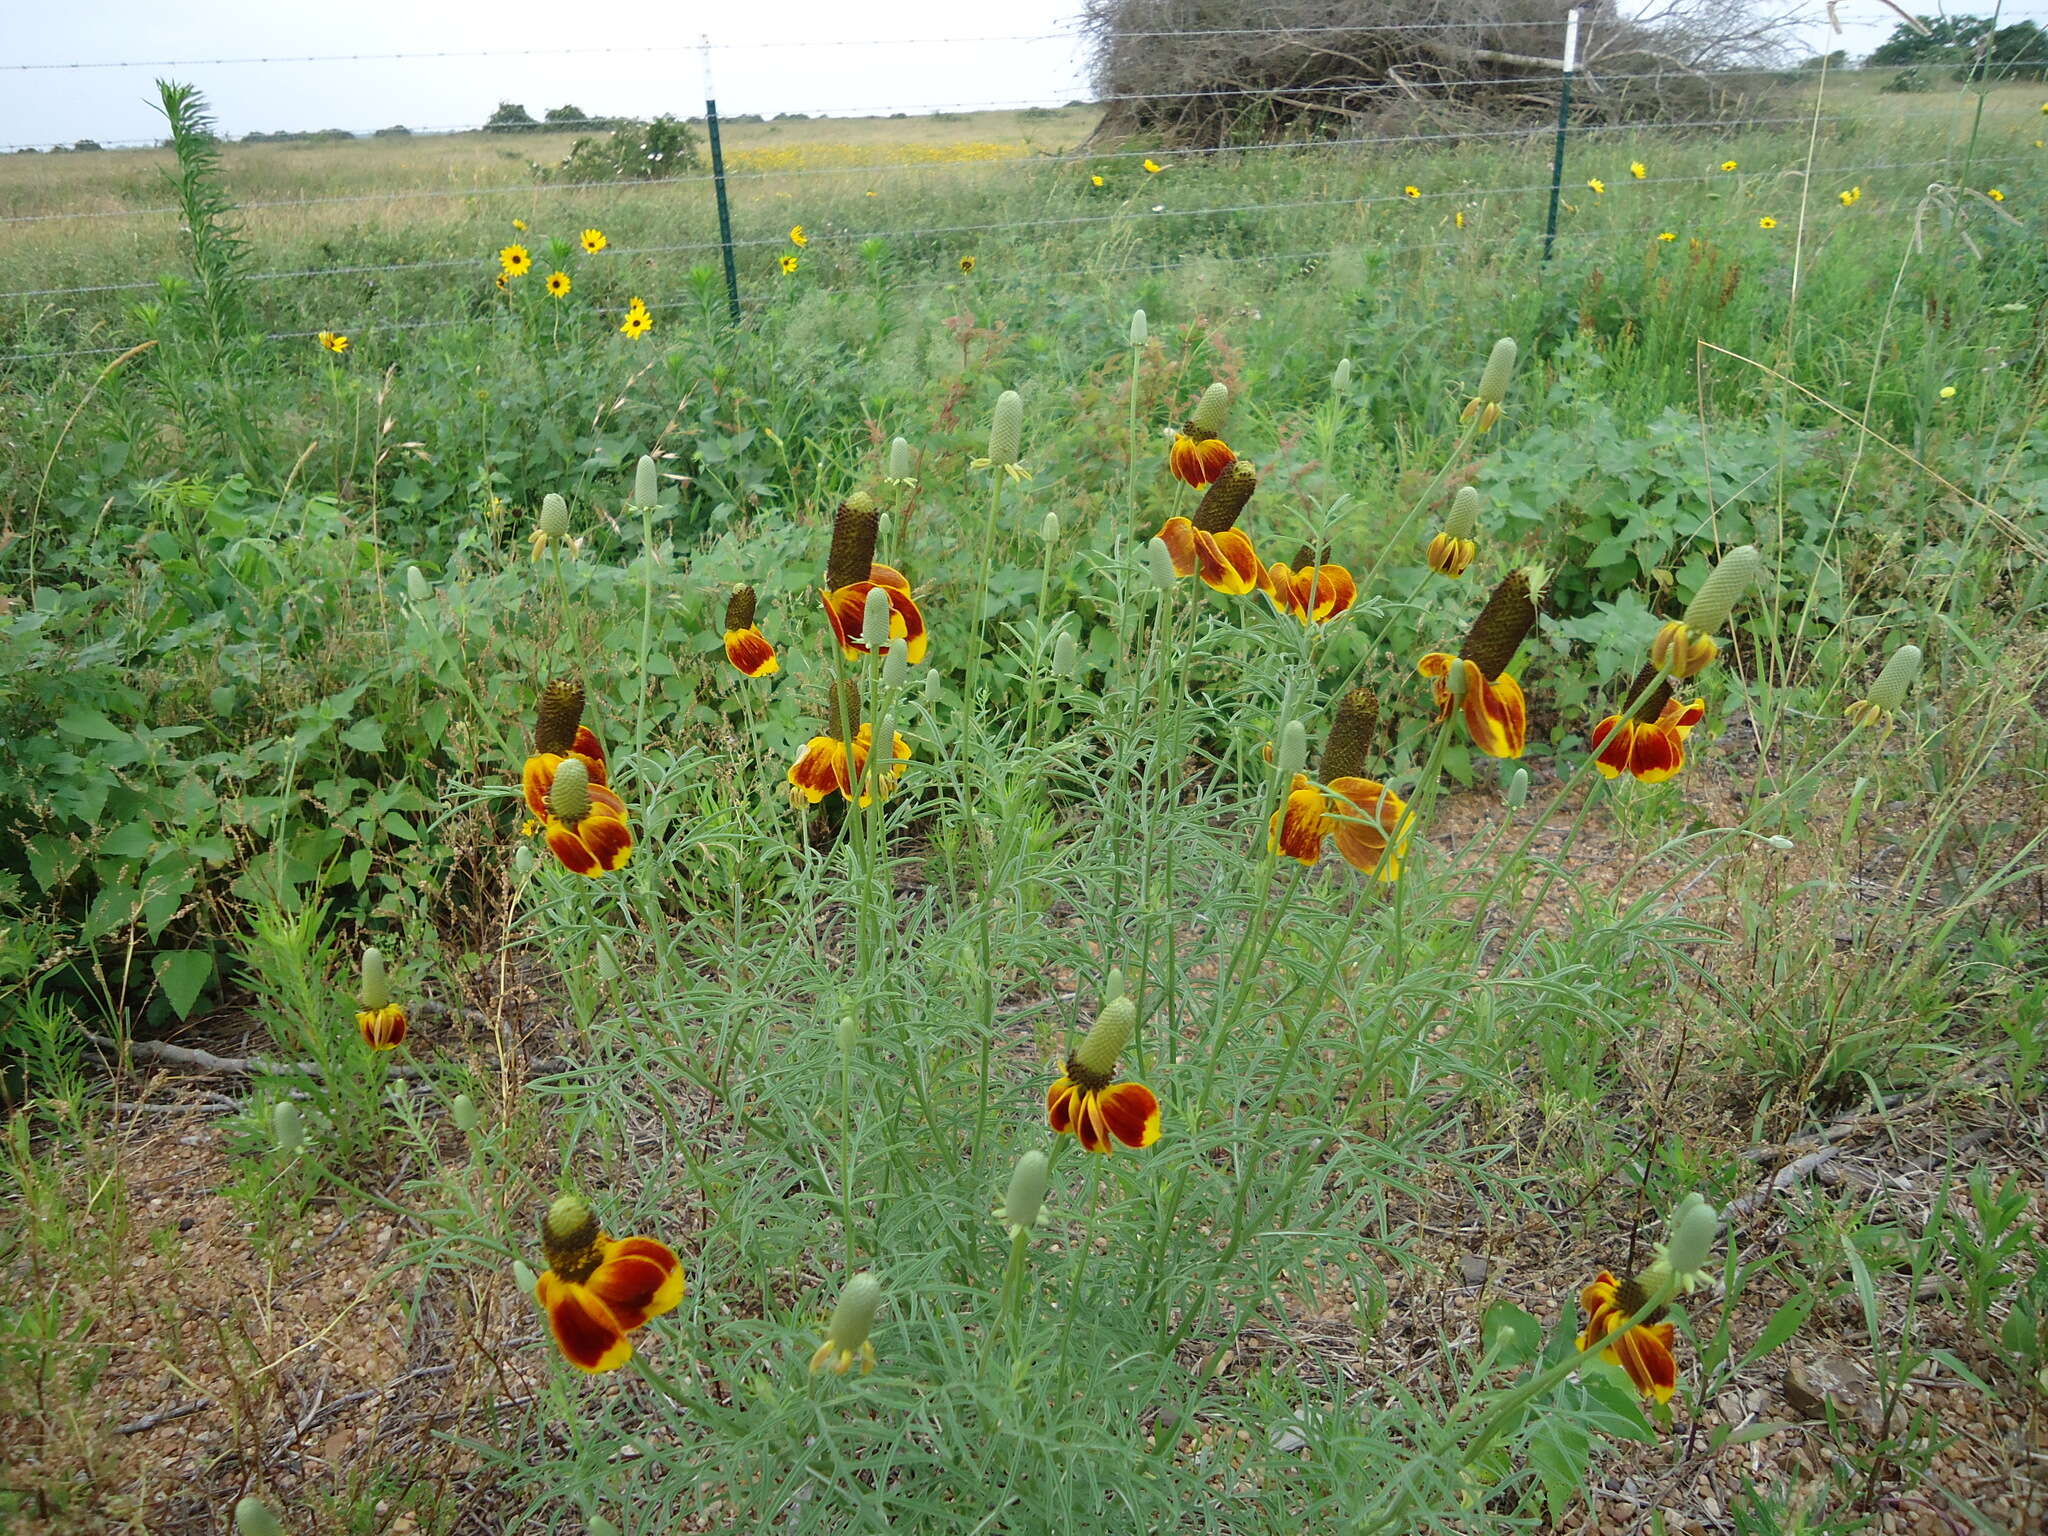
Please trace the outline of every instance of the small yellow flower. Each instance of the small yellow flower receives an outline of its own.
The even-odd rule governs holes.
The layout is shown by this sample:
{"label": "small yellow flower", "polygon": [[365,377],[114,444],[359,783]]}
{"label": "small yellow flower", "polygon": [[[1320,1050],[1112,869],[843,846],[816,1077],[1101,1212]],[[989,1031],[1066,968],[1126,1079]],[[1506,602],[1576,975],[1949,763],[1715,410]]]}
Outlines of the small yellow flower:
{"label": "small yellow flower", "polygon": [[1411,184],[1404,186],[1403,191],[1404,196],[1413,199],[1419,199],[1421,192],[1417,186]]}
{"label": "small yellow flower", "polygon": [[785,275],[793,274],[798,270],[799,258],[791,254],[784,254],[779,258],[778,263],[781,272]]}
{"label": "small yellow flower", "polygon": [[1675,232],[1665,231],[1658,234],[1657,239],[1661,242],[1674,242],[1677,237]]}
{"label": "small yellow flower", "polygon": [[1987,196],[1992,200],[1996,202],[2002,202],[2006,200],[2006,195],[1998,188],[1995,187],[1988,189]]}
{"label": "small yellow flower", "polygon": [[594,228],[587,228],[581,233],[580,242],[583,250],[588,254],[597,254],[608,247],[608,239],[601,230]]}
{"label": "small yellow flower", "polygon": [[516,232],[525,233],[528,229],[528,225],[523,219],[515,218],[512,221],[512,226]]}
{"label": "small yellow flower", "polygon": [[632,339],[637,339],[647,334],[651,327],[651,316],[645,309],[629,310],[620,328],[621,333]]}
{"label": "small yellow flower", "polygon": [[351,342],[347,335],[329,331],[321,331],[316,338],[321,347],[337,355],[347,352]]}
{"label": "small yellow flower", "polygon": [[800,248],[806,247],[809,242],[804,226],[800,224],[791,227],[789,233],[789,238],[792,244]]}
{"label": "small yellow flower", "polygon": [[1598,178],[1590,178],[1586,184],[1596,195],[1603,195],[1606,189],[1604,181]]}
{"label": "small yellow flower", "polygon": [[530,254],[523,245],[513,244],[502,248],[498,254],[502,270],[507,277],[519,277],[531,270],[532,262]]}
{"label": "small yellow flower", "polygon": [[1634,179],[1642,180],[1647,178],[1647,167],[1643,162],[1635,161],[1630,164],[1630,173]]}
{"label": "small yellow flower", "polygon": [[964,273],[971,273],[975,268],[976,260],[974,256],[970,254],[959,258],[959,268]]}
{"label": "small yellow flower", "polygon": [[1777,227],[1777,221],[1772,217],[1767,215],[1759,218],[1758,223],[1758,227],[1765,230],[1770,230]]}
{"label": "small yellow flower", "polygon": [[2048,148],[2048,141],[2038,139],[2033,142],[2033,147],[2037,149]]}
{"label": "small yellow flower", "polygon": [[1463,229],[1466,225],[1466,216],[1463,210],[1457,210],[1454,215],[1454,226],[1459,229]]}
{"label": "small yellow flower", "polygon": [[506,291],[509,286],[509,276],[501,270],[495,277],[495,286],[501,291]]}
{"label": "small yellow flower", "polygon": [[1838,199],[1842,206],[1846,207],[1853,206],[1860,198],[1860,187],[1853,187],[1838,193]]}
{"label": "small yellow flower", "polygon": [[1953,398],[1957,392],[1955,386],[1943,386],[1939,391],[1939,397],[1944,400]]}
{"label": "small yellow flower", "polygon": [[1149,157],[1142,162],[1142,168],[1149,174],[1159,174],[1164,168]]}
{"label": "small yellow flower", "polygon": [[1104,177],[1099,174],[1095,174],[1091,176],[1091,184],[1096,187],[1100,188],[1106,185]]}
{"label": "small yellow flower", "polygon": [[1738,168],[1738,161],[1731,159],[1721,163],[1720,169],[1724,172],[1735,172]]}
{"label": "small yellow flower", "polygon": [[550,296],[559,299],[566,296],[572,289],[572,281],[565,272],[558,270],[550,274],[546,281],[546,289]]}

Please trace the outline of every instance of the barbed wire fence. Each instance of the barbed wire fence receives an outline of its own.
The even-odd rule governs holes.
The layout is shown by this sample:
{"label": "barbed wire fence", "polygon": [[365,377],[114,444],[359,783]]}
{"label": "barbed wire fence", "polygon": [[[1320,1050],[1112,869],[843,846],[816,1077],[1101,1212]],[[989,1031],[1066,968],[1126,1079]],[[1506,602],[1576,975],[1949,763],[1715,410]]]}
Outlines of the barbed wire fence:
{"label": "barbed wire fence", "polygon": [[[734,235],[730,209],[754,183],[865,176],[1005,171],[1057,172],[1066,167],[1193,164],[1350,152],[1361,159],[1393,149],[1492,143],[1556,147],[1551,174],[1542,180],[1181,207],[1159,205],[1062,216],[862,229],[819,229],[808,238],[823,247],[1065,229],[1280,215],[1311,209],[1366,211],[1385,204],[1447,208],[1462,229],[1463,208],[1538,194],[1561,197],[1569,149],[1611,136],[1806,128],[1818,144],[1820,131],[1856,124],[1853,114],[1787,110],[1782,100],[1765,112],[1659,121],[1571,122],[1567,109],[1575,62],[1568,54],[1543,73],[1485,78],[1485,86],[1542,86],[1560,93],[1559,121],[1414,133],[1360,134],[1215,146],[1089,149],[1004,156],[730,170],[723,164],[710,60],[720,51],[797,48],[878,48],[1085,40],[1079,30],[999,36],[907,39],[793,39],[623,47],[576,47],[0,64],[0,73],[662,53],[697,53],[706,60],[705,123],[713,150],[708,168],[646,180],[527,180],[491,185],[241,201],[239,214],[352,206],[396,206],[518,198],[538,200],[599,191],[625,199],[670,198],[707,223],[717,214],[716,238],[610,247],[620,257],[719,256],[731,321],[771,300],[741,297],[738,253],[788,244],[786,235]],[[1413,240],[1361,236],[1297,250],[1181,251],[1167,258],[1030,272],[1039,281],[1160,273],[1181,266],[1312,263],[1353,252],[1387,257],[1457,248],[1471,237]],[[1195,97],[1266,97],[1266,90],[1109,94],[1058,104],[1028,98],[844,107],[803,115],[804,119],[898,116],[926,112],[1053,111]],[[462,256],[290,268],[249,273],[251,285],[390,279],[490,266],[488,258]],[[1953,173],[1966,157],[1951,152],[1937,158],[1801,164],[1808,194],[1826,178],[1860,186],[1858,178],[1914,171]],[[64,209],[0,216],[0,236],[10,229],[175,219],[173,205],[110,209]],[[75,300],[159,290],[157,281],[19,287],[0,291],[0,302]],[[357,335],[414,333],[484,323],[487,316],[365,317],[349,327]],[[1657,219],[1555,235],[1554,219],[1540,243],[1546,260],[1552,247],[1669,234]],[[109,356],[130,350],[123,345],[33,348],[0,355],[0,367]],[[1491,227],[1487,237],[1496,252],[1536,245],[1538,220]],[[1272,37],[1277,29],[1243,28],[1174,33],[1119,33],[1125,39]],[[1741,69],[1683,72],[1688,78],[1799,81],[1804,72]],[[1664,188],[1712,183],[1718,172],[1632,176],[1628,184]],[[616,127],[618,118],[592,118],[534,123],[521,131],[541,134]],[[1371,27],[1392,32],[1498,28],[1497,22],[1452,22]],[[1688,220],[1688,236],[1734,229],[1750,219],[1747,215]],[[1601,85],[1670,80],[1677,71],[1600,73]],[[1375,86],[1354,82],[1289,88],[1290,95],[1340,91],[1353,98]],[[950,274],[930,281],[892,282],[891,292],[927,291],[959,281]],[[701,273],[697,288],[658,296],[657,307],[702,300]],[[1399,92],[1454,88],[1465,82],[1405,80]],[[464,123],[417,130],[417,134],[476,132],[491,125]],[[314,330],[282,329],[263,333],[269,341],[306,340]],[[1970,156],[1973,168],[2009,165],[2024,157]],[[101,146],[160,147],[153,140],[100,140]],[[1289,36],[1359,28],[1278,28]],[[42,143],[0,146],[15,151],[66,147]]]}

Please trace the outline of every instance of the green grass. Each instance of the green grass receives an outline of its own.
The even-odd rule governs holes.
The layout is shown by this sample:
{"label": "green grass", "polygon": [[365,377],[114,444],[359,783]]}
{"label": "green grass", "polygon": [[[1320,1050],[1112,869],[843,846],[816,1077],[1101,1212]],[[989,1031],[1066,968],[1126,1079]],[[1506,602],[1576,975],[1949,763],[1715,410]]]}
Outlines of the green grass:
{"label": "green grass", "polygon": [[[237,336],[213,352],[193,294],[7,301],[7,435],[0,664],[3,1055],[21,1219],[0,1236],[10,1413],[37,1432],[0,1505],[62,1530],[129,1486],[102,1423],[160,1407],[91,1333],[110,1300],[51,1280],[136,1245],[111,1086],[83,1032],[263,1058],[206,1084],[238,1101],[215,1145],[251,1253],[283,1284],[307,1272],[293,1233],[331,1205],[400,1233],[323,1329],[355,1330],[357,1297],[397,1304],[396,1350],[434,1384],[426,1413],[381,1420],[377,1475],[331,1476],[276,1451],[311,1357],[179,1359],[236,1436],[192,1481],[195,1526],[253,1490],[312,1530],[372,1529],[387,1504],[445,1531],[466,1511],[508,1529],[1518,1530],[1624,1512],[1623,1481],[1683,1519],[1710,1472],[1752,1529],[1855,1531],[1900,1497],[1967,1501],[1995,1529],[2026,1466],[1971,1436],[1979,1483],[1956,1478],[1911,1382],[1947,1371],[1944,1413],[2038,1393],[2044,1264],[2002,1168],[2038,1169],[2044,731],[2030,700],[2044,672],[2043,167],[2025,94],[1903,105],[1848,89],[1852,126],[1581,141],[1556,259],[1541,262],[1542,145],[1212,156],[1137,185],[1133,159],[856,177],[766,178],[740,196],[748,315],[737,331],[704,253],[634,254],[705,237],[701,187],[575,193],[533,204],[529,246],[601,226],[613,249],[569,254],[570,299],[489,285],[508,207],[252,216],[250,271],[442,258],[468,266],[249,286],[254,331],[344,330],[351,350]],[[1909,1177],[1792,1190],[1731,1224],[1679,1322],[1680,1395],[1667,1415],[1575,1352],[1577,1286],[1641,1269],[1683,1196],[1736,1202],[1838,1120],[1890,1104],[1871,1162]],[[1164,473],[1165,436],[1215,378],[1232,389],[1227,438],[1262,477],[1241,525],[1269,562],[1326,542],[1362,598],[1327,627],[1149,573],[1146,541],[1196,496]],[[582,1377],[556,1357],[510,1266],[542,1263],[532,1223],[559,1191],[681,1252],[690,1288],[621,1374]],[[1293,726],[1314,755],[1346,688],[1384,701],[1367,772],[1405,799],[1415,830],[1398,883],[1268,851]],[[1586,742],[1721,552],[1752,542],[1765,565],[1694,688],[1707,713],[1671,783],[1599,779]],[[523,838],[518,781],[543,680],[580,677],[636,838],[625,867],[586,881]],[[1457,716],[1440,726],[1416,659],[1457,645],[1495,582],[1532,562],[1551,572],[1545,615],[1517,662],[1531,721],[1520,764],[1476,755]],[[913,580],[932,654],[900,678],[831,647],[815,598],[837,505],[864,490],[890,514],[878,555]],[[1045,1089],[1119,985],[1139,1016],[1122,1068],[1163,1103],[1160,1140],[1095,1158],[1046,1126]],[[792,808],[785,776],[843,677],[914,752],[898,787],[871,807]],[[1872,1362],[1881,1424],[1749,1432],[1725,1407],[1831,1350]],[[172,258],[95,234],[13,225],[38,286],[143,279]],[[414,1020],[396,1074],[354,1034],[354,951],[381,946]],[[806,1370],[841,1288],[863,1270],[883,1285],[872,1375]],[[1428,572],[1421,551],[1461,484],[1483,496],[1479,563],[1457,582]],[[742,680],[720,650],[726,592],[751,582],[781,672]],[[1842,714],[1903,642],[1928,660],[1895,719],[1852,732]],[[1476,438],[1458,419],[1496,336],[1522,344],[1503,422]],[[991,1210],[1027,1151],[1051,1154],[1044,1222],[1016,1240]],[[973,468],[1005,388],[1024,398],[1023,478]],[[546,492],[568,497],[573,553],[527,543]],[[384,146],[318,151],[343,189]],[[655,307],[642,341],[606,312],[635,292]],[[630,504],[640,453],[660,456],[658,504]],[[290,1095],[307,1141],[277,1146],[270,1110]],[[151,343],[117,368],[64,350]],[[910,441],[913,484],[886,473],[894,436]],[[158,1224],[165,1263],[204,1257]]]}

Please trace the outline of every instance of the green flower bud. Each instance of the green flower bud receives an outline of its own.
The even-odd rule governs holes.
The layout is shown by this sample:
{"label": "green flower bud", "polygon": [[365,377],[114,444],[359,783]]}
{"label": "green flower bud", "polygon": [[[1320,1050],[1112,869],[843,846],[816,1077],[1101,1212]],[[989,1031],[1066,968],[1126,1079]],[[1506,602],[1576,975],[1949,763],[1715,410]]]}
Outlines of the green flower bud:
{"label": "green flower bud", "polygon": [[1129,346],[1136,347],[1144,346],[1148,339],[1148,322],[1145,310],[1140,308],[1133,311],[1129,324],[1128,335]]}
{"label": "green flower bud", "polygon": [[1059,538],[1061,523],[1056,511],[1047,511],[1042,519],[1040,531],[1042,541],[1048,545],[1055,544]]}
{"label": "green flower bud", "polygon": [[812,1358],[810,1369],[813,1374],[827,1368],[843,1375],[858,1358],[864,1373],[873,1369],[876,1355],[869,1335],[883,1295],[879,1282],[871,1273],[863,1272],[849,1280],[833,1313],[824,1341]]}
{"label": "green flower bud", "polygon": [[1503,402],[1512,377],[1518,354],[1517,343],[1511,338],[1503,337],[1496,341],[1489,354],[1476,394],[1481,401],[1496,406]]}
{"label": "green flower bud", "polygon": [[1510,809],[1519,809],[1526,801],[1529,793],[1530,779],[1528,771],[1525,767],[1518,767],[1512,775],[1504,792],[1504,803]]}
{"label": "green flower bud", "polygon": [[1668,1271],[1674,1292],[1689,1293],[1696,1289],[1702,1278],[1720,1231],[1721,1221],[1716,1210],[1697,1193],[1688,1194],[1667,1221],[1668,1240],[1658,1252],[1654,1267]]}
{"label": "green flower bud", "polygon": [[618,1527],[601,1515],[591,1515],[586,1523],[587,1536],[621,1536]]}
{"label": "green flower bud", "polygon": [[1118,1059],[1133,1035],[1137,1020],[1135,1005],[1126,995],[1105,1002],[1096,1021],[1073,1055],[1073,1060],[1090,1073],[1106,1079],[1113,1073]]}
{"label": "green flower bud", "polygon": [[1869,690],[1868,702],[1886,713],[1896,712],[1903,706],[1908,691],[1922,665],[1922,652],[1917,646],[1903,645],[1896,649]]}
{"label": "green flower bud", "polygon": [[366,947],[362,952],[360,963],[360,983],[357,999],[362,1008],[369,1010],[382,1009],[390,1004],[391,998],[388,983],[385,958],[377,947]]}
{"label": "green flower bud", "polygon": [[1174,589],[1176,577],[1170,550],[1163,540],[1154,535],[1147,544],[1145,554],[1150,577],[1156,589],[1162,594],[1170,594]]}
{"label": "green flower bud", "polygon": [[458,1094],[451,1104],[451,1117],[459,1130],[466,1134],[475,1131],[479,1122],[479,1115],[475,1104],[467,1094]]}
{"label": "green flower bud", "polygon": [[1072,633],[1062,630],[1056,638],[1051,663],[1052,674],[1057,677],[1072,677],[1077,669],[1077,648]]}
{"label": "green flower bud", "polygon": [[1035,1226],[1039,1219],[1048,1185],[1049,1159],[1045,1151],[1034,1149],[1023,1154],[1018,1160],[1006,1190],[1001,1218],[1013,1238]]}
{"label": "green flower bud", "polygon": [[889,540],[893,532],[893,519],[890,513],[886,511],[879,514],[877,521],[877,539],[879,543]]}
{"label": "green flower bud", "polygon": [[858,1022],[852,1013],[843,1014],[835,1028],[835,1041],[842,1056],[851,1056],[858,1042],[859,1034]]}
{"label": "green flower bud", "polygon": [[265,1504],[253,1497],[243,1497],[235,1506],[234,1523],[237,1536],[285,1536],[285,1528]]}
{"label": "green flower bud", "polygon": [[535,867],[536,857],[532,845],[523,842],[515,851],[513,859],[513,871],[516,879],[523,881],[531,875]]}
{"label": "green flower bud", "polygon": [[1006,390],[999,396],[992,417],[987,458],[992,466],[1000,468],[1019,463],[1021,455],[1021,437],[1023,422],[1023,407],[1021,396],[1014,390]]}
{"label": "green flower bud", "polygon": [[888,478],[895,480],[904,480],[910,478],[912,461],[910,446],[904,437],[898,436],[892,440],[888,461]]}
{"label": "green flower bud", "polygon": [[538,1277],[523,1260],[515,1258],[511,1265],[515,1285],[521,1294],[531,1298],[536,1290]]}
{"label": "green flower bud", "polygon": [[907,680],[907,642],[891,642],[884,655],[882,669],[882,679],[884,686],[892,689],[901,688]]}
{"label": "green flower bud", "polygon": [[538,529],[552,541],[566,537],[569,527],[569,514],[565,499],[557,493],[547,493],[537,520]]}
{"label": "green flower bud", "polygon": [[426,603],[432,596],[433,588],[417,565],[407,565],[405,573],[405,582],[409,598],[415,603]]}
{"label": "green flower bud", "polygon": [[1300,720],[1290,720],[1284,726],[1274,761],[1275,770],[1283,781],[1290,782],[1295,774],[1301,771],[1306,762],[1307,740],[1305,725]]}
{"label": "green flower bud", "polygon": [[1352,384],[1353,364],[1349,357],[1343,357],[1338,363],[1332,377],[1332,391],[1340,395],[1348,392]]}
{"label": "green flower bud", "polygon": [[273,1104],[270,1116],[273,1135],[280,1149],[287,1153],[295,1152],[304,1144],[305,1134],[303,1122],[299,1109],[293,1101],[286,1099]]}
{"label": "green flower bud", "polygon": [[1229,390],[1222,382],[1213,382],[1205,391],[1188,421],[1189,436],[1201,439],[1221,438],[1230,402]]}
{"label": "green flower bud", "polygon": [[1792,851],[1796,846],[1793,840],[1781,835],[1773,835],[1764,839],[1765,844],[1777,851],[1784,852]]}
{"label": "green flower bud", "polygon": [[927,707],[935,706],[940,700],[943,684],[939,671],[935,666],[926,672],[923,684],[923,698]]}
{"label": "green flower bud", "polygon": [[1754,545],[1745,545],[1729,550],[1704,580],[1683,615],[1684,626],[1702,635],[1711,636],[1723,627],[1737,604],[1755,580],[1761,568],[1761,554]]}
{"label": "green flower bud", "polygon": [[879,651],[890,639],[891,608],[889,593],[884,587],[873,586],[865,597],[862,628],[862,642],[871,651]]}
{"label": "green flower bud", "polygon": [[550,816],[572,826],[576,825],[589,815],[592,807],[588,769],[579,758],[569,757],[558,764],[545,802]]}
{"label": "green flower bud", "polygon": [[1121,967],[1112,967],[1105,980],[1102,992],[1102,998],[1105,1005],[1125,997],[1128,989],[1126,977]]}
{"label": "green flower bud", "polygon": [[1444,530],[1450,537],[1458,539],[1471,539],[1476,537],[1478,519],[1481,509],[1481,498],[1475,487],[1468,485],[1457,490],[1445,520]]}
{"label": "green flower bud", "polygon": [[638,461],[635,474],[634,505],[644,508],[651,508],[657,505],[659,492],[657,466],[652,456],[642,455]]}

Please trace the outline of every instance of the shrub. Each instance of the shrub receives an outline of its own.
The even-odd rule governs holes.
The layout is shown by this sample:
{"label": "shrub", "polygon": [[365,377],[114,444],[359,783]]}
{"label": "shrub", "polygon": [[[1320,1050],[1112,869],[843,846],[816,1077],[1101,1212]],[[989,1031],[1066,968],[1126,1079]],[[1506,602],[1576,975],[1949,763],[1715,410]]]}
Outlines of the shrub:
{"label": "shrub", "polygon": [[483,130],[489,132],[532,132],[543,126],[535,120],[523,105],[501,101],[483,126]]}
{"label": "shrub", "polygon": [[700,168],[696,136],[689,124],[668,114],[645,123],[628,121],[607,136],[580,136],[554,171],[536,167],[543,180],[559,176],[570,181],[645,180],[661,179]]}

